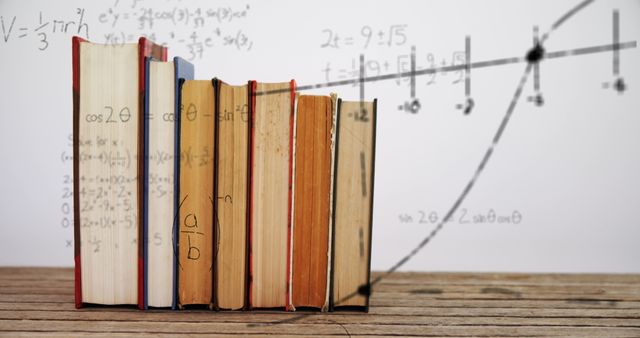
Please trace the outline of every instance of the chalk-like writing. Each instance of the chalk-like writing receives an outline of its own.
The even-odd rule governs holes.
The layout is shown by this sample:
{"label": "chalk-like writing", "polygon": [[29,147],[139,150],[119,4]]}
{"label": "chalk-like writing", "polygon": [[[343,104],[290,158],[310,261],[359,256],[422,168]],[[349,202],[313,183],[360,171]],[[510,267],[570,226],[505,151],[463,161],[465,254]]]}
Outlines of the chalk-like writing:
{"label": "chalk-like writing", "polygon": [[326,28],[321,31],[322,41],[320,47],[337,49],[350,47],[366,49],[372,46],[383,46],[392,47],[405,45],[407,41],[407,25],[390,25],[386,27],[377,28],[366,25],[363,25],[357,34],[341,33],[333,29]]}
{"label": "chalk-like writing", "polygon": [[[451,71],[446,70],[446,67],[461,65],[465,64],[465,53],[462,51],[453,51],[449,57],[438,57],[432,53],[428,53],[417,60],[416,71],[427,69],[445,68],[424,75],[422,83],[428,86],[435,84],[437,79],[441,81],[446,81],[450,84],[456,85],[464,82],[464,69],[458,69]],[[375,59],[367,58],[364,63],[364,77],[377,77],[383,75],[397,73],[401,74],[411,72],[411,54],[399,54],[393,59]],[[327,82],[360,78],[360,67],[358,57],[353,57],[348,65],[340,64],[338,65],[329,61],[320,70]],[[410,83],[410,76],[398,76],[395,80],[396,86],[408,86]],[[358,81],[353,81],[352,86],[359,86]],[[418,62],[422,60],[427,62]]]}
{"label": "chalk-like writing", "polygon": [[18,17],[17,15],[9,16],[0,15],[0,29],[2,32],[2,41],[6,44],[16,41],[26,39],[32,39],[36,48],[41,51],[46,51],[52,41],[51,37],[59,35],[69,36],[76,35],[89,39],[89,25],[84,8],[76,8],[71,17],[52,17],[41,11],[30,17]]}
{"label": "chalk-like writing", "polygon": [[138,6],[139,1],[133,0],[129,6],[124,0],[121,4],[118,0],[114,5],[98,13],[98,22],[109,32],[104,35],[104,42],[110,44],[121,44],[134,41],[140,36],[144,36],[157,43],[163,45],[186,50],[184,57],[190,61],[203,58],[206,51],[215,48],[232,48],[239,51],[250,51],[253,46],[253,42],[248,31],[241,26],[249,15],[251,8],[248,4],[237,5],[202,7],[189,7],[182,3],[169,0],[163,4],[154,3],[152,7]]}
{"label": "chalk-like writing", "polygon": [[[472,212],[465,208],[460,208],[458,212],[448,219],[448,223],[469,224],[520,224],[523,220],[523,215],[519,210],[515,209],[509,212],[499,212],[495,209],[491,208],[484,212]],[[416,212],[402,212],[398,214],[398,219],[401,224],[430,224],[435,225],[442,221],[441,217],[438,212],[434,211],[417,210]]]}

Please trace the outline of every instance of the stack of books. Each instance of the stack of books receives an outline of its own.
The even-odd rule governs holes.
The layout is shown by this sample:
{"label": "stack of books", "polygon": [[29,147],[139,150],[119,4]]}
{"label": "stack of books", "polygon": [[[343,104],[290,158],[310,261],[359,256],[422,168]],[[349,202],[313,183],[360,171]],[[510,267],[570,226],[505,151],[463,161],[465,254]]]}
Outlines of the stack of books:
{"label": "stack of books", "polygon": [[246,310],[258,308],[315,309],[324,311],[336,308],[368,309],[371,247],[376,120],[376,102],[343,101],[334,94],[324,96],[298,95],[294,80],[275,84],[250,81],[241,85],[230,85],[219,79],[194,80],[194,66],[178,57],[167,62],[167,49],[142,38],[138,44],[98,45],[76,37],[72,39],[73,99],[75,283],[76,304],[136,305],[140,308],[182,308],[196,306],[219,310]]}

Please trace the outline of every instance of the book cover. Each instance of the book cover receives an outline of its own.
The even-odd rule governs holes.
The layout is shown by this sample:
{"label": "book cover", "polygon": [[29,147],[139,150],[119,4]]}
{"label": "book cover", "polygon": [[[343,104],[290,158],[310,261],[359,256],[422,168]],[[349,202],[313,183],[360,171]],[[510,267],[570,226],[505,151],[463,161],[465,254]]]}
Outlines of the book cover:
{"label": "book cover", "polygon": [[217,223],[214,278],[214,302],[217,309],[237,310],[247,307],[247,296],[248,254],[247,246],[248,226],[248,210],[249,186],[248,182],[250,143],[250,115],[249,104],[251,83],[237,86],[230,85],[219,79],[213,79],[216,93],[216,112],[217,120],[215,161],[218,173],[213,187],[216,192],[215,205]]}
{"label": "book cover", "polygon": [[173,294],[172,309],[176,309],[178,305],[178,272],[179,232],[178,213],[180,206],[180,188],[179,184],[180,180],[180,128],[182,100],[181,92],[184,81],[194,79],[194,66],[189,62],[179,57],[174,57],[175,77],[175,100],[174,115],[176,119],[175,124],[175,132],[174,175],[174,210],[175,215],[173,221],[173,276]]}
{"label": "book cover", "polygon": [[289,307],[290,269],[292,193],[293,144],[295,89],[295,80],[283,83],[259,83],[252,80],[251,109],[251,135],[250,196],[249,213],[250,217],[249,244],[250,257],[249,296],[249,308],[264,308]]}
{"label": "book cover", "polygon": [[291,292],[292,308],[301,307],[311,307],[325,311],[328,306],[328,300],[331,204],[333,147],[334,101],[331,96],[300,95],[297,100],[295,143],[295,155],[293,195],[293,234]]}
{"label": "book cover", "polygon": [[334,167],[333,208],[332,240],[330,310],[339,308],[368,310],[370,289],[371,239],[372,234],[376,128],[377,100],[370,102],[348,101],[338,100],[337,108],[336,143]]}
{"label": "book cover", "polygon": [[[100,238],[87,238],[83,244],[82,232],[83,226],[90,229],[92,224],[98,222],[82,215],[93,211],[96,206],[89,203],[89,198],[83,198],[85,204],[81,206],[81,193],[98,194],[94,198],[94,204],[103,192],[100,188],[87,190],[83,190],[81,186],[81,179],[86,171],[96,167],[94,163],[100,159],[98,154],[89,154],[80,151],[80,146],[91,147],[91,142],[100,143],[101,139],[91,140],[81,140],[80,132],[82,127],[85,123],[90,123],[106,125],[111,122],[117,122],[113,117],[119,115],[122,123],[127,123],[132,116],[137,119],[137,145],[135,150],[136,154],[143,154],[144,148],[144,116],[145,56],[166,59],[166,48],[154,44],[145,38],[141,38],[137,45],[137,83],[137,107],[118,107],[104,106],[105,112],[97,112],[81,111],[83,106],[89,103],[82,101],[84,81],[92,81],[94,85],[101,81],[93,78],[83,79],[81,63],[90,61],[83,61],[82,45],[91,43],[78,37],[72,37],[73,121],[74,163],[74,230],[75,302],[78,309],[86,300],[82,291],[83,287],[82,250],[84,244],[86,250],[90,243],[95,246],[94,250],[98,252],[100,248]],[[136,303],[140,309],[144,307],[144,273],[143,258],[144,254],[143,237],[143,188],[142,179],[137,179],[135,191],[131,192],[137,201],[130,203],[136,206],[135,220],[125,220],[128,223],[135,224],[138,232],[136,242],[131,244],[138,246],[137,270]],[[132,160],[128,157],[128,167],[135,166],[137,177],[142,178],[144,174],[144,156],[138,156]],[[108,212],[113,205],[109,206],[109,200],[103,199],[107,215],[99,219],[105,229],[108,225],[104,224],[109,217]],[[120,296],[112,299],[103,299],[97,298],[92,302],[107,303],[123,301]],[[114,152],[106,153],[102,150],[102,159],[107,158],[113,159]],[[115,160],[120,161],[124,155],[115,151]],[[123,221],[119,219],[110,219],[112,226]],[[89,162],[85,169],[81,162],[80,157]],[[99,178],[85,177],[85,181],[96,180]],[[95,93],[85,93],[94,100]],[[102,62],[97,59],[90,62]],[[111,59],[104,59],[111,63]]]}
{"label": "book cover", "polygon": [[178,306],[182,308],[187,305],[213,306],[214,243],[216,229],[214,203],[215,196],[214,185],[217,170],[214,163],[216,119],[214,106],[216,94],[211,80],[185,80],[181,87],[180,148],[180,185],[179,189],[180,203],[178,213],[179,239],[178,266]]}
{"label": "book cover", "polygon": [[176,225],[178,180],[178,148],[179,137],[178,127],[180,101],[179,88],[180,79],[193,79],[193,65],[179,57],[167,62],[160,61],[147,57],[146,69],[145,122],[145,166],[144,189],[145,202],[144,209],[144,277],[144,291],[145,307],[175,307],[177,268],[177,247]]}

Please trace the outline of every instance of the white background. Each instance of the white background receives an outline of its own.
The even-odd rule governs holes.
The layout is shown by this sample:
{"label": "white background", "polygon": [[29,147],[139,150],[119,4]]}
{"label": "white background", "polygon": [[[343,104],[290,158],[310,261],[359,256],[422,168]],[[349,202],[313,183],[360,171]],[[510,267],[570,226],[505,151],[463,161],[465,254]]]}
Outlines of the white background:
{"label": "white background", "polygon": [[[78,19],[78,8],[83,9],[90,41],[104,43],[112,32],[134,43],[139,35],[155,33],[157,42],[166,42],[171,56],[190,57],[189,36],[211,37],[212,46],[193,59],[198,79],[218,77],[237,85],[251,79],[268,82],[295,79],[299,85],[327,82],[326,65],[333,69],[328,80],[339,80],[341,68],[349,79],[361,53],[368,61],[390,64],[381,74],[398,72],[398,59],[406,64],[412,44],[416,47],[418,70],[429,67],[429,52],[438,66],[451,63],[453,52],[464,51],[465,35],[471,36],[472,62],[524,55],[532,45],[532,27],[537,24],[543,33],[579,1],[315,1],[256,1],[238,2],[119,0],[99,2],[71,1],[0,1],[0,121],[0,265],[72,266],[72,226],[67,226],[66,176],[71,174],[69,137],[72,123],[71,67],[71,36],[78,32],[74,25],[61,32],[52,20],[70,22]],[[629,86],[623,96],[603,85],[613,80],[611,52],[541,61],[541,82],[545,105],[538,108],[526,99],[534,93],[530,76],[511,119],[486,168],[452,220],[403,270],[598,272],[640,272],[640,148],[640,47],[621,51],[621,75]],[[365,84],[366,99],[379,99],[372,269],[387,269],[406,254],[436,226],[427,217],[442,218],[472,176],[507,109],[526,64],[522,63],[472,70],[472,95],[477,105],[468,117],[454,107],[464,100],[464,83],[452,84],[460,72],[418,77],[416,90],[423,107],[416,115],[398,109],[410,96],[408,82],[380,81]],[[547,52],[612,43],[612,9],[619,9],[621,42],[640,40],[640,1],[595,1],[551,33],[544,46]],[[144,7],[160,11],[220,7],[246,11],[246,16],[229,21],[206,20],[201,28],[194,22],[156,22],[152,29],[138,27],[136,16]],[[242,32],[252,44],[250,49],[224,45],[215,30],[232,35]],[[388,32],[391,25],[404,25],[405,39],[392,40],[391,46],[378,44],[378,31]],[[351,85],[311,91],[324,94],[334,91],[346,99],[358,99],[359,88]],[[122,14],[117,22],[99,20],[108,11],[131,13],[127,20]],[[341,48],[320,47],[336,33],[340,38]],[[474,222],[474,215],[488,215],[493,209],[497,221]],[[518,224],[497,224],[515,212],[522,216]],[[375,33],[365,49],[365,27]],[[375,63],[367,63],[367,75],[376,75]],[[37,33],[47,33],[47,48],[41,51],[45,44]],[[400,215],[412,216],[412,222],[401,223]],[[423,211],[427,224],[419,223]],[[36,31],[40,24],[49,21],[47,26]]]}

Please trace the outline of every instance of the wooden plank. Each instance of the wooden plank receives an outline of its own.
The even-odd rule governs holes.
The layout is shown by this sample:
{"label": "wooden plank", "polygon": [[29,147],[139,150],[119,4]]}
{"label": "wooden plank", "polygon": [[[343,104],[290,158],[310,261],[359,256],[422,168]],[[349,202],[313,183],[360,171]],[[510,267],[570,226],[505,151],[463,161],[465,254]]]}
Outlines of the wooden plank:
{"label": "wooden plank", "polygon": [[[403,282],[418,284],[428,283],[435,284],[490,284],[495,283],[503,285],[518,284],[540,285],[545,284],[594,284],[598,285],[617,284],[640,284],[640,274],[560,274],[542,273],[538,274],[512,273],[461,273],[439,272],[398,272],[386,276],[379,285]],[[36,280],[40,279],[55,280],[73,280],[73,268],[25,267],[0,267],[0,281],[7,280]],[[385,273],[381,271],[372,271],[372,280]]]}
{"label": "wooden plank", "polygon": [[171,322],[160,325],[156,323],[143,321],[133,322],[111,321],[93,321],[89,322],[60,320],[4,320],[0,323],[4,329],[10,331],[45,331],[54,332],[58,331],[81,332],[108,332],[137,334],[138,333],[151,333],[164,334],[168,333],[199,334],[214,332],[222,334],[281,334],[313,336],[318,335],[386,335],[419,336],[431,335],[436,336],[524,336],[559,336],[563,337],[575,335],[579,336],[636,337],[640,334],[640,328],[581,327],[568,325],[548,326],[508,326],[484,325],[480,326],[466,325],[457,326],[437,324],[433,325],[398,325],[376,324],[344,324],[334,323],[322,325],[308,324],[294,324],[288,323],[277,325],[263,325],[247,323],[224,323],[202,322],[195,323]]}
{"label": "wooden plank", "polygon": [[[0,332],[0,337],[29,337],[49,337],[53,336],[64,337],[89,337],[93,338],[106,337],[104,338],[119,337],[129,338],[133,335],[130,333],[105,333],[66,331],[58,331],[54,334],[47,332],[19,331],[12,331],[10,332]],[[238,335],[229,334],[205,333],[196,334],[192,333],[183,334],[176,332],[166,334],[150,333],[144,333],[136,332],[135,337],[168,337],[170,338],[178,336],[199,337],[237,337]],[[242,334],[242,337],[263,337],[265,334],[258,333],[256,334]],[[278,334],[277,336],[283,338],[300,337],[300,335],[282,335]],[[324,337],[331,338],[335,338],[335,335],[315,335],[314,338],[320,338]],[[360,335],[356,337],[381,337],[379,336],[364,336]]]}
{"label": "wooden plank", "polygon": [[312,312],[287,313],[282,311],[218,312],[203,310],[176,311],[164,310],[140,311],[133,307],[99,306],[74,310],[72,269],[42,268],[0,268],[0,337],[85,336],[206,336],[255,336],[259,335],[298,336],[435,336],[458,337],[481,336],[552,336],[573,337],[596,336],[619,337],[640,337],[640,283],[636,275],[584,275],[558,274],[527,275],[523,274],[415,273],[396,273],[375,286],[369,313],[351,312],[318,313]]}
{"label": "wooden plank", "polygon": [[[384,280],[385,283],[391,283],[395,281],[402,280],[421,283],[426,282],[433,283],[437,282],[446,284],[450,283],[479,282],[493,282],[501,284],[512,284],[523,283],[534,284],[575,283],[581,284],[586,283],[598,284],[617,283],[636,284],[640,283],[640,274],[585,274],[537,273],[533,274],[521,273],[476,273],[422,272],[401,272],[387,275]],[[372,272],[372,280],[385,272]]]}
{"label": "wooden plank", "polygon": [[437,315],[425,316],[415,315],[411,316],[395,315],[338,314],[309,314],[295,315],[284,313],[258,313],[260,314],[237,312],[170,312],[166,311],[138,313],[124,312],[112,312],[108,313],[97,311],[88,312],[82,311],[5,311],[0,311],[0,320],[43,320],[92,321],[145,322],[170,323],[246,323],[249,316],[252,323],[278,323],[315,324],[320,325],[331,324],[335,321],[342,324],[435,325],[470,325],[481,326],[485,325],[506,326],[522,325],[537,326],[561,326],[566,325],[585,327],[619,327],[640,328],[640,318],[600,318],[578,317],[529,317],[525,316],[517,317],[491,316],[441,316]]}
{"label": "wooden plank", "polygon": [[[551,309],[543,308],[480,308],[458,307],[439,307],[426,305],[422,307],[379,307],[371,308],[369,314],[377,316],[393,315],[408,316],[446,316],[459,317],[482,316],[520,317],[539,318],[574,318],[578,317],[591,318],[630,318],[635,319],[640,318],[640,309],[600,308],[602,309],[578,308]],[[72,303],[48,303],[34,302],[32,303],[0,303],[0,310],[23,311],[72,311],[99,312],[107,314],[116,313],[127,313],[130,317],[141,313],[135,308],[112,307],[101,307],[85,308],[76,311]],[[250,314],[239,313],[244,318]],[[291,314],[282,314],[288,319]]]}
{"label": "wooden plank", "polygon": [[[526,299],[537,298],[543,299],[547,298],[568,299],[608,299],[621,298],[625,300],[640,300],[640,288],[633,285],[619,285],[615,287],[604,287],[597,285],[580,285],[576,286],[560,285],[514,285],[510,286],[480,285],[449,285],[435,286],[430,284],[418,285],[411,285],[399,284],[393,285],[383,284],[378,288],[374,289],[374,293],[387,297],[408,297],[425,297],[441,299],[466,297],[471,298],[522,298]],[[30,293],[45,294],[64,294],[73,292],[73,285],[70,281],[49,283],[45,280],[38,281],[6,282],[0,282],[0,294],[26,294]]]}
{"label": "wooden plank", "polygon": [[[569,300],[556,300],[540,299],[536,300],[518,299],[448,299],[450,300],[428,299],[403,298],[397,299],[391,298],[381,299],[379,294],[373,294],[371,301],[371,306],[382,307],[422,307],[428,304],[441,307],[496,308],[585,308],[589,309],[608,308],[631,309],[640,309],[640,302],[636,301],[617,301],[581,299]],[[0,294],[0,302],[11,303],[15,302],[20,303],[48,302],[53,303],[66,303],[74,301],[72,295],[12,295]]]}

